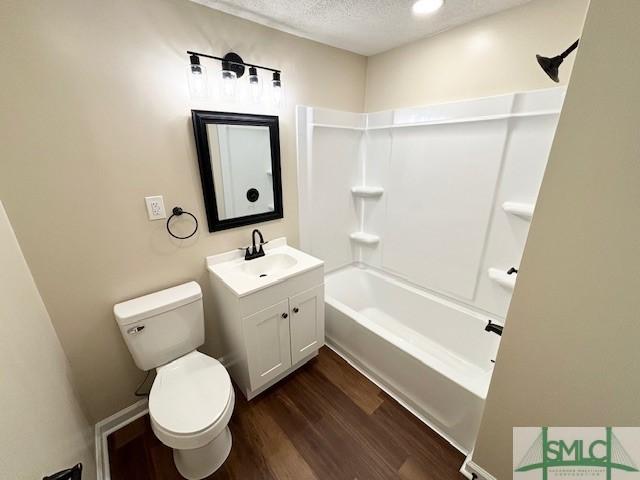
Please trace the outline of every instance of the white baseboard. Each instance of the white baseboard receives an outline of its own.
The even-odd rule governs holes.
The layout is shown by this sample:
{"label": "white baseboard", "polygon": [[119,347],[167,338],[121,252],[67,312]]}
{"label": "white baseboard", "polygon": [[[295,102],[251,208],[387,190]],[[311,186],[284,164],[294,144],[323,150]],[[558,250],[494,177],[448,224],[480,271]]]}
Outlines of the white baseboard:
{"label": "white baseboard", "polygon": [[474,480],[473,477],[473,473],[469,471],[468,466],[468,465],[472,458],[473,453],[473,449],[466,457],[465,460],[460,468],[459,472],[465,477],[470,480]]}
{"label": "white baseboard", "polygon": [[148,413],[148,403],[147,399],[142,399],[134,404],[95,424],[95,437],[97,480],[111,480],[109,463],[107,437],[112,433]]}
{"label": "white baseboard", "polygon": [[479,480],[498,480],[494,476],[473,462],[473,460],[469,460],[466,464],[467,470],[472,474],[476,474]]}
{"label": "white baseboard", "polygon": [[326,337],[324,344],[345,360],[349,364],[396,401],[403,407],[449,443],[457,450],[466,455],[470,453],[448,435],[432,424],[432,422],[412,406],[407,401],[401,394],[387,384],[372,371],[356,359],[352,357],[333,340]]}

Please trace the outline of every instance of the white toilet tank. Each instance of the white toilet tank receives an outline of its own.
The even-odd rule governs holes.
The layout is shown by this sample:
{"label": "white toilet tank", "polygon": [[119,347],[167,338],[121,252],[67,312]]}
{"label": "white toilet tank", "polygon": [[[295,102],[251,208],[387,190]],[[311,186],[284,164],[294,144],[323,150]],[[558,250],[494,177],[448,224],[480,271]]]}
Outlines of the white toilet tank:
{"label": "white toilet tank", "polygon": [[121,332],[137,366],[143,370],[149,370],[168,363],[194,350],[204,343],[204,320],[201,289],[198,283],[190,282],[114,305],[114,313]]}

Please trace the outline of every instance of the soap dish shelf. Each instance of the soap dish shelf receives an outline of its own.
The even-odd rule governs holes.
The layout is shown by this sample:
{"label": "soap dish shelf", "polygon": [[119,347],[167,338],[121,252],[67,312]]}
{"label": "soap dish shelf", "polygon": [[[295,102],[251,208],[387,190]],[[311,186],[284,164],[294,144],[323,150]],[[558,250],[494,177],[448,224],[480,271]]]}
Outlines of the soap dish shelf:
{"label": "soap dish shelf", "polygon": [[532,218],[535,206],[535,204],[524,203],[507,201],[502,204],[502,207],[505,212],[515,215],[528,220]]}
{"label": "soap dish shelf", "polygon": [[355,186],[351,188],[352,194],[357,197],[368,198],[374,198],[379,197],[383,194],[384,190],[382,187],[372,186]]}
{"label": "soap dish shelf", "polygon": [[355,232],[350,235],[350,239],[355,242],[365,245],[370,245],[370,246],[378,244],[381,239],[376,235],[363,232]]}

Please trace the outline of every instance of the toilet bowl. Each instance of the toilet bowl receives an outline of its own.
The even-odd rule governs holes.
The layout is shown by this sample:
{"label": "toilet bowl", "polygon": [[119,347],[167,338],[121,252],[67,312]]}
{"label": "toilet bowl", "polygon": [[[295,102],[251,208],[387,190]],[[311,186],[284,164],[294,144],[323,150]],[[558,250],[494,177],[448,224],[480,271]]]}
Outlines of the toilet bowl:
{"label": "toilet bowl", "polygon": [[231,435],[228,425],[233,411],[235,399],[233,387],[227,371],[219,361],[196,350],[204,341],[204,319],[200,286],[195,281],[121,303],[114,306],[114,313],[121,332],[136,364],[142,370],[156,369],[157,374],[149,396],[149,413],[153,431],[160,441],[173,449],[174,462],[180,474],[188,480],[200,480],[212,474],[223,464],[230,452],[232,444]]}
{"label": "toilet bowl", "polygon": [[229,454],[232,442],[228,424],[233,411],[235,397],[230,378],[226,370],[218,361],[199,352],[194,351],[157,369],[157,375],[152,387],[149,398],[149,412],[153,431],[161,442],[173,449],[174,460],[179,473],[188,480],[196,480],[209,476],[223,464]]}

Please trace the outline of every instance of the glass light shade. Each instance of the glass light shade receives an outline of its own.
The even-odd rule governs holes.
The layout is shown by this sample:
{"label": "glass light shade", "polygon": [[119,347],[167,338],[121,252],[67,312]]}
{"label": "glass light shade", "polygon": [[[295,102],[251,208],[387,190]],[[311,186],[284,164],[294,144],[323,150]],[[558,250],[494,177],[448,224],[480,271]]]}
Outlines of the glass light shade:
{"label": "glass light shade", "polygon": [[271,92],[271,98],[273,102],[276,106],[280,105],[282,101],[282,85],[279,72],[274,72],[273,76]]}
{"label": "glass light shade", "polygon": [[187,75],[190,94],[193,99],[202,99],[208,97],[208,79],[206,69],[203,65],[197,64],[192,64],[187,66]]}
{"label": "glass light shade", "polygon": [[250,99],[255,103],[259,103],[261,99],[262,93],[262,84],[257,74],[257,69],[252,66],[249,70],[249,75],[248,79],[249,83]]}
{"label": "glass light shade", "polygon": [[236,83],[237,77],[236,73],[230,70],[222,70],[222,93],[225,98],[231,99],[235,97],[236,89]]}

